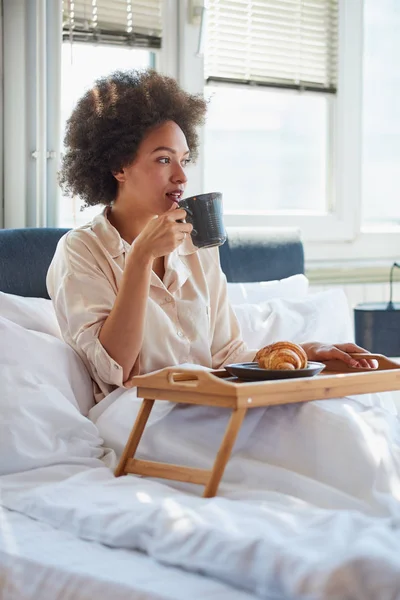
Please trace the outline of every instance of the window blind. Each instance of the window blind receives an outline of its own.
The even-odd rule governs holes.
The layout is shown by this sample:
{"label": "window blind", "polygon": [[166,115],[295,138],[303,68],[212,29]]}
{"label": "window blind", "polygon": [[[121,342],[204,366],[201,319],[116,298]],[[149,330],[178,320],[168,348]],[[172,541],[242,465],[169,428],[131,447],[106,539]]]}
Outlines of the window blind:
{"label": "window blind", "polygon": [[79,41],[95,43],[118,44],[152,48],[160,48],[162,33],[162,0],[63,0],[63,38],[73,41]]}
{"label": "window blind", "polygon": [[335,93],[337,84],[338,8],[338,0],[208,0],[206,12],[205,59],[205,77],[207,82],[222,81],[312,90]]}

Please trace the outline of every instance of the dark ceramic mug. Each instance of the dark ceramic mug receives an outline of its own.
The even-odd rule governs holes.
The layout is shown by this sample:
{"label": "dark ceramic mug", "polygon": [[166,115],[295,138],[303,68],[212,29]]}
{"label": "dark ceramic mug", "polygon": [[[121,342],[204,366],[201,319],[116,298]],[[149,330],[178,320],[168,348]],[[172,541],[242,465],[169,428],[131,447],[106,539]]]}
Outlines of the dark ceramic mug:
{"label": "dark ceramic mug", "polygon": [[198,195],[186,198],[179,201],[179,207],[185,209],[187,213],[186,222],[190,223],[194,226],[191,235],[193,244],[199,248],[204,248],[222,245],[226,239],[226,235],[223,220],[222,194],[217,192],[212,192]]}

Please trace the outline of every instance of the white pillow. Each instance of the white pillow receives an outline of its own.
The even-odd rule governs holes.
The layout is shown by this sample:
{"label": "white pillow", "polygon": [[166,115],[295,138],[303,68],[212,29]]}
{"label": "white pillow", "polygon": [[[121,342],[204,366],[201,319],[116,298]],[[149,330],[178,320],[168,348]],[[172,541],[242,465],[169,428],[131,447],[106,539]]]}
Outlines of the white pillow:
{"label": "white pillow", "polygon": [[307,277],[301,273],[284,279],[261,282],[237,283],[227,283],[228,295],[230,303],[235,305],[248,303],[253,304],[257,304],[275,298],[302,298],[306,296],[308,292],[309,284]]}
{"label": "white pillow", "polygon": [[342,289],[333,288],[329,290],[309,295],[301,299],[275,299],[257,304],[248,304],[232,305],[239,322],[244,340],[250,348],[257,349],[274,342],[286,340],[298,343],[313,341],[335,344],[353,341],[354,334],[347,299]]}
{"label": "white pillow", "polygon": [[27,329],[52,335],[61,339],[62,337],[55,313],[52,303],[50,299],[24,297],[0,292],[0,317],[4,317],[9,320]]}
{"label": "white pillow", "polygon": [[80,413],[80,409],[87,413],[93,402],[92,382],[81,360],[69,346],[55,337],[46,334],[30,331],[0,316],[0,475],[56,464],[68,459],[68,462],[82,462],[88,459],[102,457],[102,441],[95,426]]}

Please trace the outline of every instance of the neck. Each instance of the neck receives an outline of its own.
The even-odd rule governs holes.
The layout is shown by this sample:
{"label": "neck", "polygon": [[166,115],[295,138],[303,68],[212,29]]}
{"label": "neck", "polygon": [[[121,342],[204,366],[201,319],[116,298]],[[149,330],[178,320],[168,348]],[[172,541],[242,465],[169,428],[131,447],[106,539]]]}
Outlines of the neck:
{"label": "neck", "polygon": [[108,218],[110,222],[117,230],[123,239],[125,239],[130,245],[141,232],[154,215],[143,213],[142,209],[139,211],[135,209],[134,203],[129,203],[129,204],[122,202],[117,198],[114,204],[110,208],[108,212]]}

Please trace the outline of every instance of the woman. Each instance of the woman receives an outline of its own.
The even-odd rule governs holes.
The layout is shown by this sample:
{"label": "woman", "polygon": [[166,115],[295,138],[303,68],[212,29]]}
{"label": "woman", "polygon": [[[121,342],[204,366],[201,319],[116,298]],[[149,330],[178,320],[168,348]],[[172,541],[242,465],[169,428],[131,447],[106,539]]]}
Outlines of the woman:
{"label": "woman", "polygon": [[[121,452],[140,406],[134,389],[124,390],[124,386],[134,375],[173,365],[191,362],[217,369],[227,363],[253,360],[255,352],[244,345],[237,321],[227,299],[226,279],[220,268],[217,248],[197,250],[190,241],[191,225],[184,222],[186,211],[176,207],[187,183],[186,167],[197,151],[196,127],[202,124],[207,107],[203,99],[183,92],[174,80],[151,71],[114,74],[101,80],[79,101],[67,124],[66,147],[61,173],[61,183],[67,191],[84,199],[88,205],[105,204],[103,212],[87,225],[67,233],[60,241],[48,273],[48,288],[64,338],[83,359],[94,381],[95,400],[109,396],[90,412],[107,446]],[[398,480],[392,476],[399,468],[398,428],[377,395],[334,400],[249,410],[239,436],[220,491],[231,485],[236,495],[241,488],[271,490],[323,506],[382,510],[382,499]],[[224,409],[195,407],[181,411],[172,404],[159,402],[154,408],[139,450],[142,458],[189,464],[205,469],[215,457],[228,416]],[[350,352],[363,350],[351,343],[332,346],[311,342],[303,345],[310,361],[337,358],[354,365]]]}
{"label": "woman", "polygon": [[[48,273],[47,283],[64,339],[74,348],[84,361],[93,379],[95,397],[97,401],[138,374],[181,363],[196,363],[217,369],[227,363],[253,360],[255,352],[247,349],[241,338],[238,323],[227,300],[226,281],[220,268],[218,250],[214,248],[197,251],[189,238],[193,225],[183,222],[187,213],[176,205],[182,197],[187,183],[186,167],[196,156],[198,142],[196,127],[203,123],[206,107],[205,100],[182,91],[174,80],[151,71],[118,72],[101,80],[79,101],[68,122],[65,140],[66,148],[61,171],[61,183],[66,191],[79,196],[89,205],[104,204],[106,209],[90,223],[70,232],[60,241]],[[330,346],[314,343],[303,344],[309,360],[339,358],[350,364],[358,365],[347,353],[362,350],[353,344]]]}

